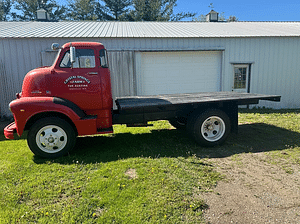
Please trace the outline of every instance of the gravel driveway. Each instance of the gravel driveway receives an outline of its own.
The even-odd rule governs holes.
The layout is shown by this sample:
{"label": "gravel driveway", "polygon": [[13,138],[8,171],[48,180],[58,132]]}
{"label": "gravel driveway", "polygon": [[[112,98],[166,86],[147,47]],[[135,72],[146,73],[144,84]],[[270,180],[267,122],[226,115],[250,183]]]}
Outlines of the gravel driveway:
{"label": "gravel driveway", "polygon": [[[299,166],[292,166],[292,172],[282,168],[282,165],[272,163],[267,152],[261,152],[259,153],[244,153],[222,158],[215,158],[207,159],[220,173],[224,175],[224,180],[219,182],[212,192],[204,193],[201,195],[208,207],[204,212],[206,223],[220,223],[224,224],[229,223],[239,223],[243,224],[252,223],[300,223],[300,173]],[[280,153],[287,153],[283,151]]]}

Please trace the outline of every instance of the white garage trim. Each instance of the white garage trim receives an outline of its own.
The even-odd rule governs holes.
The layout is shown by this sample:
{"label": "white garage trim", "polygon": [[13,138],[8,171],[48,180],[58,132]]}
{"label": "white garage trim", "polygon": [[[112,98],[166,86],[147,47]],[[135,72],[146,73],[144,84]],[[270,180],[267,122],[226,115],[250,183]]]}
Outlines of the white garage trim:
{"label": "white garage trim", "polygon": [[222,59],[222,51],[167,51],[165,52],[136,52],[136,66],[137,88],[137,95],[148,95],[167,94],[182,93],[205,92],[221,91],[221,81]]}

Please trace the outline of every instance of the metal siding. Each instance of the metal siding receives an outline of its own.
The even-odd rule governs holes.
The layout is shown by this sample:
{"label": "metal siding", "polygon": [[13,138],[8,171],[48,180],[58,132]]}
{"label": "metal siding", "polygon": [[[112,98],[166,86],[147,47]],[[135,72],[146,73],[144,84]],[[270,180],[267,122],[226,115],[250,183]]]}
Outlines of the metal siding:
{"label": "metal siding", "polygon": [[[135,86],[136,80],[134,70],[134,52],[130,51],[114,52],[115,51],[111,52],[108,51],[109,63],[111,75],[112,91],[113,99],[115,99],[115,97],[126,96],[135,96],[136,94],[136,90]],[[116,108],[116,106],[114,103],[114,107]]]}
{"label": "metal siding", "polygon": [[1,51],[0,58],[0,79],[1,77],[0,83],[1,81],[0,90],[0,107],[1,107],[0,111],[2,115],[4,114],[9,115],[8,104],[12,98],[13,100],[14,96],[13,90],[14,88],[14,77],[12,74],[11,62],[14,62],[15,60],[11,55],[10,47],[9,46],[10,42],[7,40],[3,40],[0,44],[0,53]]}
{"label": "metal siding", "polygon": [[[119,54],[119,57],[125,57],[121,63],[129,63],[124,67],[127,67],[127,78],[118,77],[118,82],[124,82],[122,88],[117,88],[115,82],[112,88],[115,95],[121,96],[135,94],[136,88],[134,81],[135,76],[134,61],[128,59],[125,52],[129,50],[128,57],[132,57],[135,51],[158,51],[165,50],[169,51],[188,50],[224,50],[224,55],[222,67],[222,90],[227,91],[231,91],[233,80],[233,71],[231,63],[238,62],[247,62],[252,63],[251,72],[251,83],[250,92],[255,93],[275,94],[282,95],[282,99],[280,103],[268,102],[263,102],[258,105],[262,106],[280,108],[300,108],[300,103],[299,98],[300,92],[299,88],[300,80],[300,62],[299,51],[300,53],[299,37],[245,37],[241,38],[22,38],[18,39],[14,38],[0,38],[0,74],[1,78],[0,93],[1,114],[10,114],[8,107],[9,102],[15,98],[15,93],[20,91],[24,75],[30,70],[42,65],[42,52],[50,48],[52,42],[57,42],[61,45],[70,41],[91,41],[102,42],[109,51],[110,57],[114,58],[113,54]],[[97,31],[88,35],[97,35],[104,32],[108,35],[112,24],[101,23],[97,23]],[[118,63],[111,62],[112,75],[119,74],[117,69]],[[121,32],[127,32],[130,28],[132,33],[141,32],[136,26],[128,26],[126,30]],[[11,33],[10,27],[6,27],[6,32]],[[113,61],[119,61],[116,59],[110,59]]]}
{"label": "metal siding", "polygon": [[50,66],[52,65],[57,54],[57,51],[52,51],[44,50],[46,51],[42,51],[41,54],[41,62],[42,66]]}
{"label": "metal siding", "polygon": [[5,103],[8,102],[12,99],[11,93],[12,93],[10,88],[11,86],[11,82],[9,77],[7,74],[5,65],[4,61],[0,58],[0,115],[9,114],[7,113],[8,109],[8,104]]}
{"label": "metal siding", "polygon": [[260,103],[260,106],[283,108],[299,108],[300,104],[298,101],[299,91],[297,86],[300,82],[298,72],[300,68],[299,58],[298,54],[299,50],[299,38],[262,38],[255,40],[255,51],[251,60],[255,63],[252,65],[251,78],[251,92],[256,93],[277,94],[282,96],[281,103],[265,102]]}

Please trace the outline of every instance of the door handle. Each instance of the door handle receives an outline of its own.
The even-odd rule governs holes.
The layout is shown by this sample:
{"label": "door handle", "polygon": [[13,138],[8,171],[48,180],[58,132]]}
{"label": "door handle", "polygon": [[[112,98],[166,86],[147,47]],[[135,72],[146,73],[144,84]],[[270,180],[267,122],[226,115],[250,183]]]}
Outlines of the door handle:
{"label": "door handle", "polygon": [[90,73],[86,73],[89,75],[98,75],[98,72],[88,72]]}

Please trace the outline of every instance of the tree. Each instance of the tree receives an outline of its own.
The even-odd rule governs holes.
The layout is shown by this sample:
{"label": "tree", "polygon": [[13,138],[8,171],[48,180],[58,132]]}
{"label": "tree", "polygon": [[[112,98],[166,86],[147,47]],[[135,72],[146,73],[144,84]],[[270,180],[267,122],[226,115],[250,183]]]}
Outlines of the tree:
{"label": "tree", "polygon": [[178,13],[174,15],[172,15],[170,21],[179,21],[186,18],[193,18],[196,14],[197,13],[185,12],[181,12],[179,13]]}
{"label": "tree", "polygon": [[59,6],[56,2],[55,0],[14,0],[16,1],[16,5],[15,7],[16,9],[21,11],[21,14],[15,14],[15,17],[21,20],[25,21],[36,20],[36,14],[37,10],[42,8],[46,10],[50,15],[51,19],[61,19],[65,18],[65,16],[66,8],[63,6]]}
{"label": "tree", "polygon": [[68,18],[72,20],[97,20],[98,18],[98,16],[96,12],[97,2],[94,0],[69,0],[68,3],[69,10],[68,17]]}
{"label": "tree", "polygon": [[206,22],[206,15],[202,14],[201,13],[198,17],[194,17],[192,20],[192,21],[201,22]]}
{"label": "tree", "polygon": [[50,15],[50,17],[54,20],[65,20],[67,16],[67,8],[64,6],[56,5],[54,8],[56,9],[53,11],[52,12]]}
{"label": "tree", "polygon": [[129,7],[132,5],[132,1],[130,0],[101,0],[104,2],[104,6],[102,6],[102,11],[99,11],[102,13],[102,17],[106,20],[125,20],[127,19],[127,15],[129,11]]}
{"label": "tree", "polygon": [[3,0],[1,1],[0,2],[0,21],[7,21],[8,19],[8,17],[10,14],[11,9],[12,5],[12,1],[10,0]]}
{"label": "tree", "polygon": [[236,16],[230,15],[232,16],[228,16],[230,17],[226,20],[229,22],[234,22],[238,21],[238,18]]}
{"label": "tree", "polygon": [[134,9],[130,12],[129,16],[129,20],[138,21],[178,21],[184,18],[194,17],[195,13],[183,13],[173,14],[174,7],[178,6],[177,5],[176,2],[178,1],[176,0],[133,0],[133,7]]}

